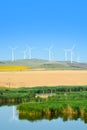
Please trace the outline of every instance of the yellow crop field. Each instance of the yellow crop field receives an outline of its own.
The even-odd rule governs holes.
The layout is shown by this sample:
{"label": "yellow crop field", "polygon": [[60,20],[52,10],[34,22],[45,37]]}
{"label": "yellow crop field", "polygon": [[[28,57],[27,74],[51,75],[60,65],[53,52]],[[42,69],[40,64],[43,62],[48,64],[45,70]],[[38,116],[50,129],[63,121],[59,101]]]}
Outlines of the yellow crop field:
{"label": "yellow crop field", "polygon": [[16,71],[21,70],[19,71],[25,70],[29,70],[31,68],[27,66],[0,66],[0,71]]}
{"label": "yellow crop field", "polygon": [[74,70],[76,71],[71,70],[67,70],[63,71],[64,70],[56,71],[31,71],[33,70],[29,71],[1,71],[0,74],[0,86],[3,87],[1,86],[8,87],[27,87],[44,86],[63,86],[61,85],[66,86],[82,86],[87,85],[87,71],[83,70],[85,71]]}

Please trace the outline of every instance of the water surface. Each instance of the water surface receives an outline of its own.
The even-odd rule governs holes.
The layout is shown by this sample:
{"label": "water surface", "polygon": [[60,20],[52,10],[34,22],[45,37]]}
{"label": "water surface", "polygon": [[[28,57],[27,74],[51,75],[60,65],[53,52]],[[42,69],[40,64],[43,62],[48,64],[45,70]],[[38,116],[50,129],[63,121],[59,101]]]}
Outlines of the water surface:
{"label": "water surface", "polygon": [[1,107],[0,108],[0,130],[87,130],[87,124],[83,123],[85,122],[83,121],[79,118],[78,120],[73,120],[63,121],[63,119],[61,118],[55,119],[48,121],[50,120],[44,120],[46,119],[31,122],[31,121],[24,119],[26,120],[21,120],[19,119],[18,110],[17,112],[16,107],[12,106],[8,107],[9,106],[3,106]]}

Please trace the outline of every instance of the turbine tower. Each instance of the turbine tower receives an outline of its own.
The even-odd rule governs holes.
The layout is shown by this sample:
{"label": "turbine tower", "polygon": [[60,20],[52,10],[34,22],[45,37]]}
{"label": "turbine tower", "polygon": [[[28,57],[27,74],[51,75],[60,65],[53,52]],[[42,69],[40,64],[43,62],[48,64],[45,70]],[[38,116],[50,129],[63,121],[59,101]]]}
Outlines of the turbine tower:
{"label": "turbine tower", "polygon": [[26,50],[25,50],[21,53],[23,53],[23,59],[26,59]]}
{"label": "turbine tower", "polygon": [[75,45],[73,45],[73,46],[70,50],[71,59],[71,63],[73,63],[73,51],[75,47]]}
{"label": "turbine tower", "polygon": [[67,54],[68,50],[66,49],[64,49],[65,53],[65,61],[67,61]]}
{"label": "turbine tower", "polygon": [[49,59],[48,58],[49,62],[52,61],[52,51],[51,51],[53,47],[51,45],[48,49],[48,53]]}
{"label": "turbine tower", "polygon": [[65,53],[65,61],[67,61],[68,57],[68,53],[70,53],[70,62],[73,63],[73,51],[75,47],[75,45],[73,45],[71,49],[64,49]]}
{"label": "turbine tower", "polygon": [[15,59],[14,55],[14,51],[16,48],[11,47],[11,59],[13,63]]}

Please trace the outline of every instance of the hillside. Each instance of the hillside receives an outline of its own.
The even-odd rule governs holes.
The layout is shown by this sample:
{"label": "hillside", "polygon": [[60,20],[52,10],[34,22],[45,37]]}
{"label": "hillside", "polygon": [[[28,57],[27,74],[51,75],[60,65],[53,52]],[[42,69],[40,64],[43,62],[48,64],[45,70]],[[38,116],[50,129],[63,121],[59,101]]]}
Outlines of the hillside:
{"label": "hillside", "polygon": [[68,61],[69,62],[61,61],[50,62],[46,60],[36,59],[32,59],[28,60],[30,59],[26,59],[24,60],[17,60],[13,62],[11,61],[0,61],[0,66],[28,66],[32,68],[33,69],[44,69],[49,70],[47,69],[51,70],[49,69],[53,70],[51,69],[56,70],[71,70],[69,69],[73,70],[71,69],[77,70],[78,69],[83,70],[87,69],[87,63],[81,63],[73,62],[72,64]]}

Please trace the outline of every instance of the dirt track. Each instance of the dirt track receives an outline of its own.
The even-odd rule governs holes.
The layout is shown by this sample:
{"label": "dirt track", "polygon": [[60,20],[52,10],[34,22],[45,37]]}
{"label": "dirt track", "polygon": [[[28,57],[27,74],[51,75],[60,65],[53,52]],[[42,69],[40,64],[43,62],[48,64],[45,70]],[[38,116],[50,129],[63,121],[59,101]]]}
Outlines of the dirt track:
{"label": "dirt track", "polygon": [[3,87],[1,86],[8,87],[27,87],[42,86],[49,86],[64,85],[87,85],[87,71],[27,71],[23,72],[0,72],[0,86]]}

